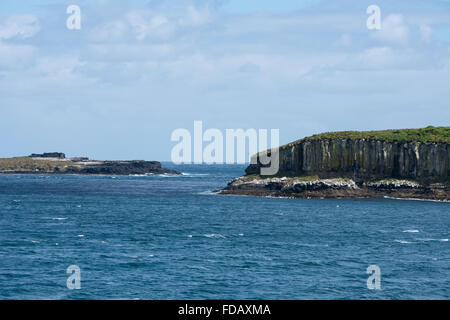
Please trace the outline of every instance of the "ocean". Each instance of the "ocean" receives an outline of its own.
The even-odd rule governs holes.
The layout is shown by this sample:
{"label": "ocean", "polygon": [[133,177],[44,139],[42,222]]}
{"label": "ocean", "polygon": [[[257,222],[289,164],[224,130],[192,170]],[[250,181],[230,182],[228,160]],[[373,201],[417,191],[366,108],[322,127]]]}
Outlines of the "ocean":
{"label": "ocean", "polygon": [[[165,167],[182,171],[185,175],[111,176],[56,175],[0,175],[0,299],[293,299],[450,299],[450,204],[441,202],[386,199],[299,199],[217,195],[213,191],[224,187],[228,181],[244,173],[245,165],[200,165],[180,166],[164,163]],[[67,268],[74,265],[80,268],[80,290],[70,290],[67,286]],[[369,290],[366,282],[370,275],[366,271],[371,264],[380,268],[380,290]]]}

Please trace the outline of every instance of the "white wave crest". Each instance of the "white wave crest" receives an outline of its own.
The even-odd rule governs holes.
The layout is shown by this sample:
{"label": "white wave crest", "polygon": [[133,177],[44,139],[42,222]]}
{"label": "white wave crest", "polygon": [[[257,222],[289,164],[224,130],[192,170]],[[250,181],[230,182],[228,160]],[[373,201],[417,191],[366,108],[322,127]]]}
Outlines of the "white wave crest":
{"label": "white wave crest", "polygon": [[447,242],[450,240],[448,239],[442,239],[426,238],[419,238],[415,240],[426,242],[431,241]]}
{"label": "white wave crest", "polygon": [[220,234],[205,234],[204,236],[208,238],[225,238],[225,236]]}
{"label": "white wave crest", "polygon": [[383,198],[387,199],[396,200],[416,201],[436,202],[441,203],[449,203],[450,201],[448,200],[440,200],[430,199],[412,198],[398,198],[394,197],[384,196]]}
{"label": "white wave crest", "polygon": [[407,241],[403,240],[395,240],[393,241],[401,244],[411,244],[412,242]]}

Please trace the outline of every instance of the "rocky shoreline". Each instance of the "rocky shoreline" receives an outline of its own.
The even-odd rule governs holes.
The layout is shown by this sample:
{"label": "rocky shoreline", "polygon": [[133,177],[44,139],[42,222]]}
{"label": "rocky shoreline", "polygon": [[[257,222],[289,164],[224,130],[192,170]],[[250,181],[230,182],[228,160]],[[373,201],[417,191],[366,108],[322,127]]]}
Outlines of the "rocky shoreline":
{"label": "rocky shoreline", "polygon": [[0,174],[73,174],[96,175],[132,175],[155,174],[174,174],[179,175],[181,172],[174,170],[163,168],[160,162],[156,161],[145,161],[141,160],[125,161],[112,161],[90,160],[87,158],[65,158],[64,153],[46,153],[40,155],[34,154],[28,157],[6,158],[0,160]]}
{"label": "rocky shoreline", "polygon": [[254,155],[252,163],[247,167],[245,176],[233,180],[219,193],[226,194],[311,198],[335,198],[380,197],[407,198],[448,201],[450,197],[450,127],[436,127],[431,126],[420,129],[400,129],[376,131],[351,131],[322,133],[301,139],[278,148],[278,172],[273,176],[260,176],[266,164],[261,164],[260,157],[271,152],[270,150]]}
{"label": "rocky shoreline", "polygon": [[297,177],[265,178],[253,175],[237,178],[231,181],[225,189],[219,191],[219,194],[225,194],[278,197],[303,198],[370,198],[387,197],[392,198],[415,199],[446,201],[450,201],[450,189],[447,185],[438,183],[426,186],[421,185],[415,181],[390,179],[358,184],[354,181],[350,179],[339,178],[325,179],[320,179],[316,177]]}

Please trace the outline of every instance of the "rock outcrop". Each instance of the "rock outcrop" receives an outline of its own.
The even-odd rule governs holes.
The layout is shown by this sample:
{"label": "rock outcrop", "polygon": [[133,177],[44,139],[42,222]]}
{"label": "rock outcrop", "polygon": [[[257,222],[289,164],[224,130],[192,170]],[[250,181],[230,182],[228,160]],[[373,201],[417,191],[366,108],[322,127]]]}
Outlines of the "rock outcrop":
{"label": "rock outcrop", "polygon": [[[112,175],[131,175],[154,174],[181,174],[179,171],[163,168],[160,162],[154,161],[108,161],[88,160],[88,158],[74,158],[68,159],[60,157],[54,157],[53,154],[44,154],[31,157],[24,157],[0,159],[0,173],[13,174],[89,174]],[[44,155],[52,155],[51,157]]]}
{"label": "rock outcrop", "polygon": [[173,170],[162,168],[161,162],[153,161],[104,161],[94,162],[96,161],[85,164],[70,166],[65,169],[65,173],[88,174],[124,175],[135,175],[152,173],[153,174],[180,174],[180,172]]}
{"label": "rock outcrop", "polygon": [[[297,141],[279,148],[279,156],[280,162],[277,177],[299,177],[303,182],[292,183],[288,184],[281,182],[282,188],[274,192],[279,194],[301,196],[314,194],[319,197],[324,190],[335,190],[339,189],[335,183],[330,183],[331,179],[340,179],[348,184],[343,189],[347,190],[346,194],[358,196],[372,194],[378,196],[396,191],[399,197],[405,196],[405,190],[410,190],[408,196],[417,196],[420,192],[428,194],[433,193],[430,198],[448,199],[448,190],[450,171],[450,127],[429,127],[424,129],[397,130],[368,132],[352,132],[328,133],[314,136]],[[224,191],[230,193],[244,193],[251,194],[251,189],[261,191],[261,185],[265,185],[264,189],[269,194],[274,194],[272,189],[275,181],[268,183],[267,177],[258,177],[261,168],[261,164],[249,165],[246,171],[247,177],[256,177],[261,183],[249,183],[243,184],[238,181],[232,181]],[[322,192],[313,192],[321,189]]]}

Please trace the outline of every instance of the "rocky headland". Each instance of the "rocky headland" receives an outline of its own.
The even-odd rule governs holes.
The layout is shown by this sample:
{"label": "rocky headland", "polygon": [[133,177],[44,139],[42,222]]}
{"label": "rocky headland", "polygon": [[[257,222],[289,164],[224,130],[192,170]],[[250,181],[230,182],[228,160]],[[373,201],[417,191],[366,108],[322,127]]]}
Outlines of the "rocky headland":
{"label": "rocky headland", "polygon": [[410,198],[448,201],[450,197],[450,127],[428,127],[421,129],[411,129],[358,132],[353,131],[324,133],[299,140],[279,148],[279,170],[277,176],[259,176],[262,165],[259,163],[248,166],[245,176],[232,180],[220,194],[242,194],[246,195],[312,198],[390,197],[395,198]]}
{"label": "rocky headland", "polygon": [[145,161],[141,160],[127,161],[113,161],[91,160],[85,157],[70,158],[66,158],[64,153],[53,152],[55,153],[33,154],[27,157],[6,158],[0,159],[0,174],[86,174],[109,175],[130,175],[153,174],[182,174],[177,171],[163,168],[160,162],[154,161]]}

